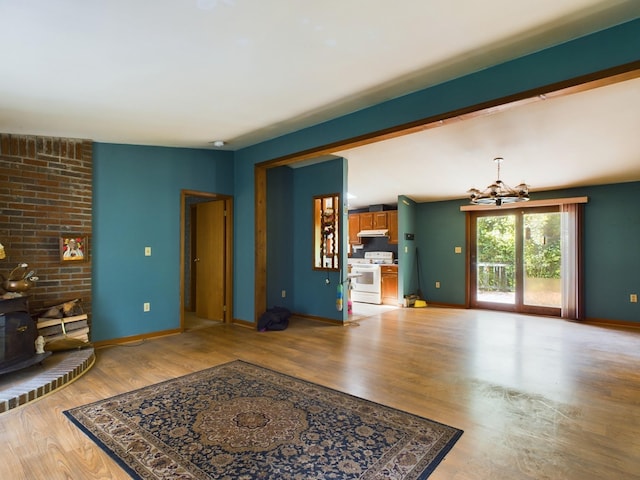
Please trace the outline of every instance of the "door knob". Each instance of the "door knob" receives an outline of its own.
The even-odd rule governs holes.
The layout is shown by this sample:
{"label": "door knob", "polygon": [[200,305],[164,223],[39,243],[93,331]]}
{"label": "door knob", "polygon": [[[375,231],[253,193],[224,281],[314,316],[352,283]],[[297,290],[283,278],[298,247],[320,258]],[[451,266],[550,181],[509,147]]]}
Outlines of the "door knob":
{"label": "door knob", "polygon": [[200,260],[199,258],[196,258],[192,261],[197,262],[201,261]]}

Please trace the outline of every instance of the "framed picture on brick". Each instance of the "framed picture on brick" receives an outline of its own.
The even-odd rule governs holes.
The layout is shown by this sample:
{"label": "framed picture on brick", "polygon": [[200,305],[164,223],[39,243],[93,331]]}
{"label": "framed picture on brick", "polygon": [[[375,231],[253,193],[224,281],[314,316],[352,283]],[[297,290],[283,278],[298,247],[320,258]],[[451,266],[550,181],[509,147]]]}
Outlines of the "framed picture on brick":
{"label": "framed picture on brick", "polygon": [[71,262],[84,262],[88,260],[88,236],[76,235],[66,235],[61,237],[60,238],[60,258],[62,263]]}

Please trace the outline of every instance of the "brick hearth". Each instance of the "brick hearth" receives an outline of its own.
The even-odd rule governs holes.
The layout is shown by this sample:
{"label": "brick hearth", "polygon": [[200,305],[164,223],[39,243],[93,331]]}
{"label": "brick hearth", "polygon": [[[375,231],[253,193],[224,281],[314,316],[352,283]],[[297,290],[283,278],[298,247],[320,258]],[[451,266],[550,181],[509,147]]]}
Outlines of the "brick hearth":
{"label": "brick hearth", "polygon": [[51,393],[72,382],[91,368],[95,361],[94,349],[90,347],[76,350],[57,352],[45,359],[41,365],[35,365],[19,371],[0,376],[0,414],[28,403]]}

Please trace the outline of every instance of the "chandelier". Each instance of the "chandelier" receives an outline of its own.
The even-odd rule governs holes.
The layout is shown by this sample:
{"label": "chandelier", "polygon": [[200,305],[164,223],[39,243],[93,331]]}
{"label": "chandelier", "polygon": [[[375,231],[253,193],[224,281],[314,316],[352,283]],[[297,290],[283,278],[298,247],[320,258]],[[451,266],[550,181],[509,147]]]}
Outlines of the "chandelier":
{"label": "chandelier", "polygon": [[492,205],[501,206],[501,204],[525,201],[529,201],[529,188],[527,184],[522,183],[513,188],[510,187],[500,180],[500,166],[504,159],[500,156],[493,159],[497,164],[497,180],[483,191],[474,188],[470,189],[467,193],[472,204]]}

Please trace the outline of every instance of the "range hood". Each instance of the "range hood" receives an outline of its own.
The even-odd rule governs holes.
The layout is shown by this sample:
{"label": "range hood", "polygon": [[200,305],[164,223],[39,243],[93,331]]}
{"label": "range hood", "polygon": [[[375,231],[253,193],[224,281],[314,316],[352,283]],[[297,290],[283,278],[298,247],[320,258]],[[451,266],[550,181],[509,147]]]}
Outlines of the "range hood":
{"label": "range hood", "polygon": [[361,238],[366,237],[387,237],[388,235],[388,229],[375,229],[371,230],[363,230],[359,232],[358,232],[357,236]]}

